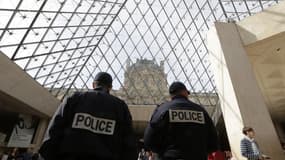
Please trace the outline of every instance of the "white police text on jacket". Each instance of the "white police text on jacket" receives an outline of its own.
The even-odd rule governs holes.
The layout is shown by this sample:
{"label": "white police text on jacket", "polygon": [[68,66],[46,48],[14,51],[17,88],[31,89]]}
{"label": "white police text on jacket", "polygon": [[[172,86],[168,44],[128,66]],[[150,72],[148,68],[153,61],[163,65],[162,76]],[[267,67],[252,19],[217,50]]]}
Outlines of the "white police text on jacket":
{"label": "white police text on jacket", "polygon": [[92,132],[100,134],[113,135],[116,121],[108,119],[95,117],[89,114],[85,113],[76,113],[74,119],[72,126],[72,128],[84,129]]}

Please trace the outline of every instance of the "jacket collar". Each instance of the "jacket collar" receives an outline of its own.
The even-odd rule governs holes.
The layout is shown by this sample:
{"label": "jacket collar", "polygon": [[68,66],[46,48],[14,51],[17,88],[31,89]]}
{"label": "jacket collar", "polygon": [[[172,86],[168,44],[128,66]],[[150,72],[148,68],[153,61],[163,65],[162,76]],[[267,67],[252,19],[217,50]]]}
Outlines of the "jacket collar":
{"label": "jacket collar", "polygon": [[171,98],[172,100],[177,99],[183,99],[188,100],[188,97],[187,97],[180,95],[176,95]]}
{"label": "jacket collar", "polygon": [[94,91],[99,91],[104,92],[109,94],[109,90],[101,86],[96,86],[98,87],[94,88]]}

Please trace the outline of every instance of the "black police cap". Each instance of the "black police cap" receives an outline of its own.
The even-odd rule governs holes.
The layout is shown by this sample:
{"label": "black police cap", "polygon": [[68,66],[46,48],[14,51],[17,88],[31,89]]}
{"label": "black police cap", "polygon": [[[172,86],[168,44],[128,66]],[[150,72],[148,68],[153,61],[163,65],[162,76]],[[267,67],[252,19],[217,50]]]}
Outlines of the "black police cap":
{"label": "black police cap", "polygon": [[112,79],[111,75],[106,72],[100,72],[95,76],[94,81],[96,81],[103,84],[112,84]]}
{"label": "black police cap", "polygon": [[178,82],[174,82],[170,85],[169,89],[169,93],[171,94],[175,94],[180,91],[185,90],[188,92],[189,95],[190,93],[187,89],[185,85],[181,82],[177,81]]}

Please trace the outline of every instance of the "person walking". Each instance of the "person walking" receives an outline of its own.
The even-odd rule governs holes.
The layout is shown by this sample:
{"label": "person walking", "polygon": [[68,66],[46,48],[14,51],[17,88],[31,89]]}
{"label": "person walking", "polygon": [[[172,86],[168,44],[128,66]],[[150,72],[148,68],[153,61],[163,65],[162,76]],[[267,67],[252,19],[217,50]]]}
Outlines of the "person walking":
{"label": "person walking", "polygon": [[244,127],[242,132],[245,136],[241,141],[240,145],[241,151],[242,156],[248,159],[249,160],[259,160],[270,159],[270,157],[266,155],[262,154],[257,143],[254,138],[255,137],[255,133],[252,127]]}
{"label": "person walking", "polygon": [[218,149],[217,134],[215,127],[211,119],[205,109],[204,109],[199,105],[192,102],[188,99],[189,94],[190,94],[185,85],[181,82],[173,82],[169,88],[169,92],[171,96],[171,101],[162,104],[157,107],[153,114],[145,132],[144,136],[144,140],[146,147],[155,152],[158,153],[161,160],[207,160],[207,155]]}
{"label": "person walking", "polygon": [[137,160],[137,152],[136,143],[132,126],[132,119],[128,107],[124,101],[114,96],[109,93],[112,88],[112,79],[111,75],[105,72],[99,72],[95,77],[93,84],[94,90],[86,92],[77,92],[64,100],[58,108],[50,122],[44,141],[44,142],[39,151],[40,155],[46,160],[124,160]]}

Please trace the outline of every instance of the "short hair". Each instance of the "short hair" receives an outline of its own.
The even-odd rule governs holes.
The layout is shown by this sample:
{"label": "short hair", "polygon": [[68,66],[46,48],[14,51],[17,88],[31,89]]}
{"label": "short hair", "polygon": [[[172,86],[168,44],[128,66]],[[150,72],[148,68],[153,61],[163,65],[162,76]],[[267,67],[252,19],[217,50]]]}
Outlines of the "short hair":
{"label": "short hair", "polygon": [[180,92],[184,90],[187,91],[188,95],[191,93],[187,90],[187,89],[185,85],[181,82],[180,81],[176,81],[174,82],[170,85],[169,90],[170,95],[176,95],[180,93]]}
{"label": "short hair", "polygon": [[95,82],[98,86],[105,87],[112,87],[112,79],[111,75],[106,72],[100,72],[95,76],[94,80],[94,84]]}
{"label": "short hair", "polygon": [[252,127],[244,127],[242,131],[243,134],[246,135],[247,135],[247,132],[254,131]]}

